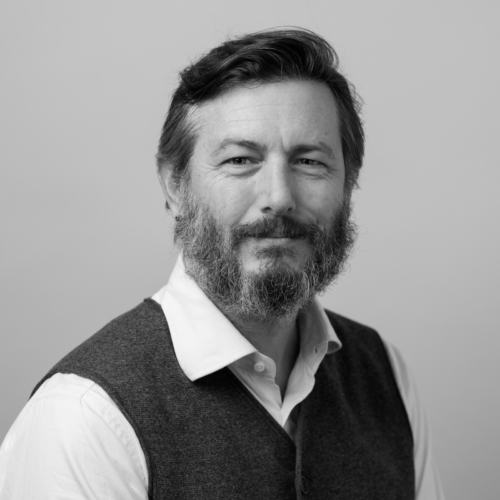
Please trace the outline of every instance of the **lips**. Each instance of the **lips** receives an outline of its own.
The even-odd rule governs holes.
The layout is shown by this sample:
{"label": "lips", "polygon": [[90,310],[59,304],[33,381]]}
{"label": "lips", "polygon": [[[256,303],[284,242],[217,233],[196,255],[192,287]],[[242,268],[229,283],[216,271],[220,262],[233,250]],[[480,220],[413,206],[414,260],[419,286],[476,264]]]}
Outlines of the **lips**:
{"label": "lips", "polygon": [[236,245],[249,238],[264,239],[310,239],[312,242],[319,231],[318,225],[301,222],[289,216],[282,216],[280,217],[266,218],[255,221],[249,224],[242,224],[237,226],[232,229],[233,244]]}
{"label": "lips", "polygon": [[266,233],[254,236],[257,239],[303,239],[307,237],[307,235],[294,232],[292,236],[289,231],[274,231],[271,233]]}

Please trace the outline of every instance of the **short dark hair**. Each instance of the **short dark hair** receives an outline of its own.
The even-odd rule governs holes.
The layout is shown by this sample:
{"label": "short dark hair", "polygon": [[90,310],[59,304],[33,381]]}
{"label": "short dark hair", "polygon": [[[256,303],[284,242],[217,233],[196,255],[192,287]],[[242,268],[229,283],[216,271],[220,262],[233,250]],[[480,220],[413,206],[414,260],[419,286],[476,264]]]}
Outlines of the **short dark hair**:
{"label": "short dark hair", "polygon": [[266,83],[290,80],[311,80],[325,83],[334,95],[339,113],[341,138],[346,171],[345,186],[349,194],[356,185],[364,154],[364,133],[360,117],[361,101],[349,81],[338,71],[339,63],[338,56],[330,44],[320,36],[308,30],[298,28],[268,30],[249,34],[228,41],[210,51],[180,73],[180,83],[174,93],[162,131],[157,155],[158,165],[168,164],[172,169],[173,180],[178,187],[185,176],[193,151],[196,138],[195,129],[189,114],[196,106],[214,99],[231,88],[254,82]]}

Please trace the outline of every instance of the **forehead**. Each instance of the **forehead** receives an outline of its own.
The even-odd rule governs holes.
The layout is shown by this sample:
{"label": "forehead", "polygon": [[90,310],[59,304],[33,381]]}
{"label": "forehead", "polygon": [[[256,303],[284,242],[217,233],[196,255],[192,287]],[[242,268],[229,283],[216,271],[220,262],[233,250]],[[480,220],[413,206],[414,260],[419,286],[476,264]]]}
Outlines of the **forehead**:
{"label": "forehead", "polygon": [[278,145],[284,148],[291,148],[298,143],[325,142],[335,149],[341,148],[337,107],[333,94],[324,83],[309,81],[284,81],[273,83],[256,84],[234,88],[202,106],[195,111],[193,117],[195,121],[198,134],[195,150],[214,151],[223,142],[233,138],[254,141],[273,147]]}

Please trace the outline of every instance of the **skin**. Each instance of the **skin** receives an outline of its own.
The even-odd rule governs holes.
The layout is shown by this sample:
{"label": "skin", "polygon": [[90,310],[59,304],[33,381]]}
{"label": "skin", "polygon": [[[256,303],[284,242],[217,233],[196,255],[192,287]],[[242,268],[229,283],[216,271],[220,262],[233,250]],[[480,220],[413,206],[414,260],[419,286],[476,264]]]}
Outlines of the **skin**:
{"label": "skin", "polygon": [[[193,117],[197,125],[198,136],[191,161],[190,188],[195,198],[215,216],[228,229],[242,223],[247,223],[266,217],[292,216],[298,220],[327,227],[332,217],[341,207],[344,197],[345,169],[339,130],[339,121],[335,99],[326,84],[309,81],[284,81],[235,88],[198,108]],[[265,322],[248,319],[228,317],[259,351],[273,359],[277,368],[276,381],[283,395],[299,349],[299,338],[296,324],[297,312],[294,316]],[[289,265],[300,268],[312,250],[307,240],[272,238],[244,240],[237,248],[238,256],[245,271],[257,273],[265,263],[262,256],[255,255],[258,249],[275,245],[286,246],[294,251],[285,257]],[[179,194],[172,180],[168,166],[163,166],[158,173],[168,202],[175,217],[179,212]]]}

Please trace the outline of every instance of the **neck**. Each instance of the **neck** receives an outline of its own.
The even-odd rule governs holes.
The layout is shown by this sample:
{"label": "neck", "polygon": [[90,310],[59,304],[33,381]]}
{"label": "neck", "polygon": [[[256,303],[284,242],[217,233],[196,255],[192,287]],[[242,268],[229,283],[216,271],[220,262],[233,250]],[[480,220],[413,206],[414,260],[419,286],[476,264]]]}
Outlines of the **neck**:
{"label": "neck", "polygon": [[280,388],[282,398],[284,398],[289,377],[294,365],[300,349],[300,342],[299,333],[297,325],[297,313],[283,318],[272,318],[267,320],[236,317],[226,314],[228,318],[245,338],[261,353],[270,358],[276,363],[276,383]]}

